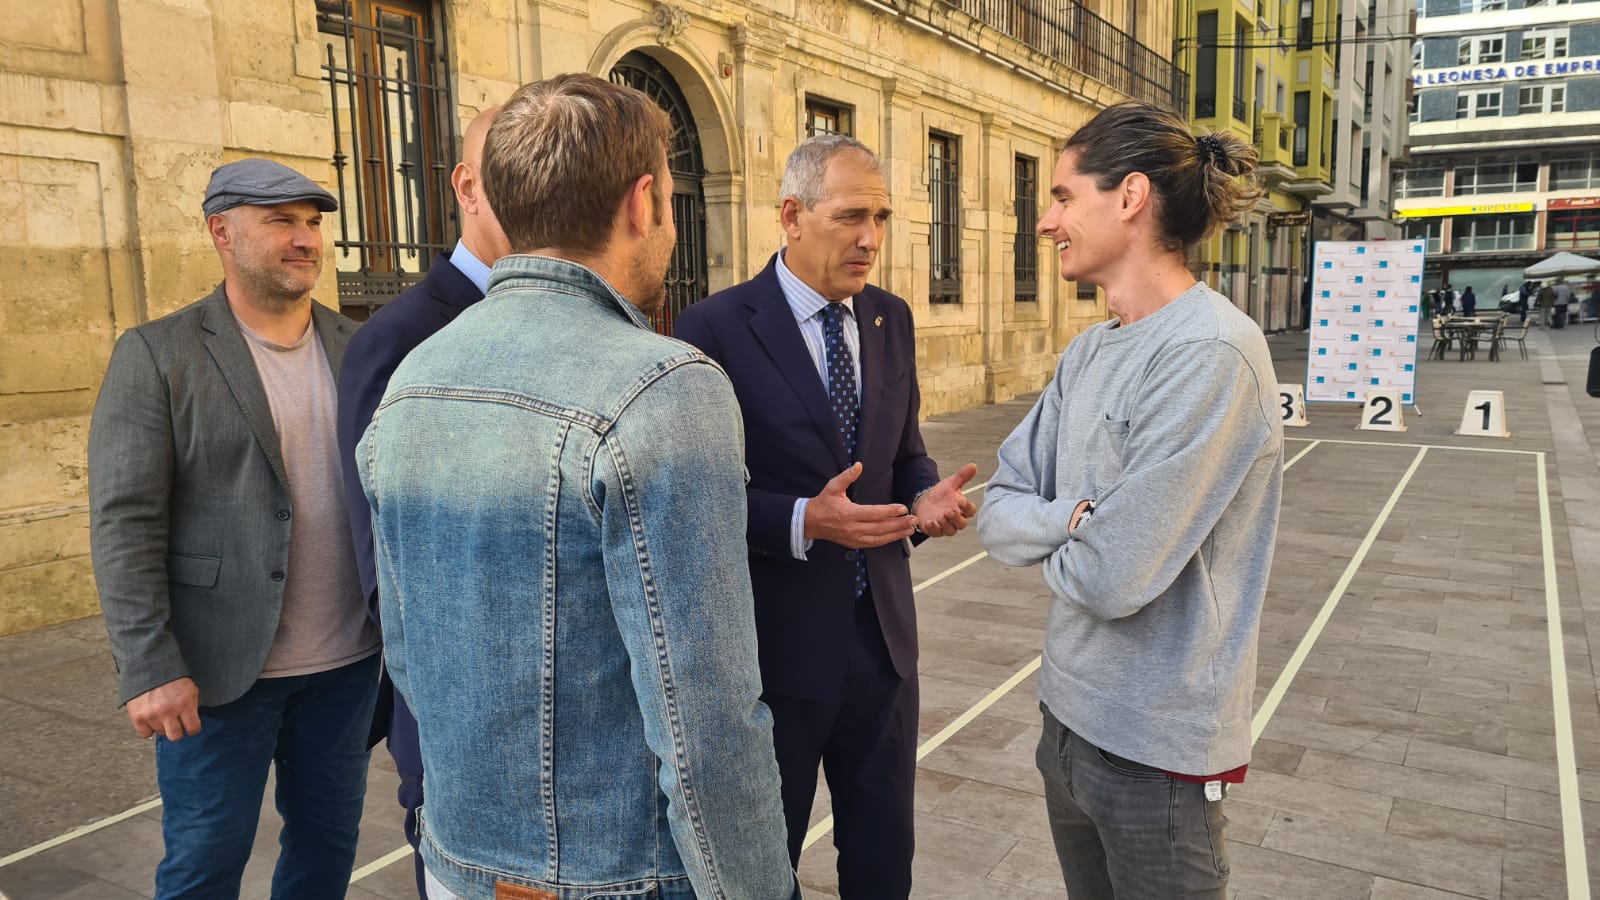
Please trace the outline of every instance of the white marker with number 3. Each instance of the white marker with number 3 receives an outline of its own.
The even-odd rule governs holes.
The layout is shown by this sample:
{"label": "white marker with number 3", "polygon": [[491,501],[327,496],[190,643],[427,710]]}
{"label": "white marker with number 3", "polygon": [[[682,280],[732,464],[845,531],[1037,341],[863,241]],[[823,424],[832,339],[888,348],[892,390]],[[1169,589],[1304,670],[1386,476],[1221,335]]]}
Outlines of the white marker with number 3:
{"label": "white marker with number 3", "polygon": [[1303,427],[1308,425],[1304,397],[1304,386],[1300,384],[1285,384],[1279,383],[1279,409],[1283,426],[1288,427]]}

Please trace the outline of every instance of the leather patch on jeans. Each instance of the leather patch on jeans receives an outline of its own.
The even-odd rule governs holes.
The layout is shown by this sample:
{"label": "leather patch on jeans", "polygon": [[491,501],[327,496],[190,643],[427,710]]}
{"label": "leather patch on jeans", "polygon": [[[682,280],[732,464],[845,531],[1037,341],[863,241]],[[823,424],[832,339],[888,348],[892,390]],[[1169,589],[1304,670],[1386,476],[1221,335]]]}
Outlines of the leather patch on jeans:
{"label": "leather patch on jeans", "polygon": [[503,882],[497,882],[495,888],[495,900],[558,900],[557,894],[531,887]]}

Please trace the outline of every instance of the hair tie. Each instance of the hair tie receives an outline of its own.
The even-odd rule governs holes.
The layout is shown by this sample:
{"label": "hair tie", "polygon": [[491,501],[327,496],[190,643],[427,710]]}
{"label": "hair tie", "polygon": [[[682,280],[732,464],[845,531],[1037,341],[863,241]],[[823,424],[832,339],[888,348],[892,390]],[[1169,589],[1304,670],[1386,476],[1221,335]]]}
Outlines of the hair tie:
{"label": "hair tie", "polygon": [[1203,164],[1209,165],[1225,159],[1226,155],[1221,141],[1213,133],[1195,137],[1196,144]]}

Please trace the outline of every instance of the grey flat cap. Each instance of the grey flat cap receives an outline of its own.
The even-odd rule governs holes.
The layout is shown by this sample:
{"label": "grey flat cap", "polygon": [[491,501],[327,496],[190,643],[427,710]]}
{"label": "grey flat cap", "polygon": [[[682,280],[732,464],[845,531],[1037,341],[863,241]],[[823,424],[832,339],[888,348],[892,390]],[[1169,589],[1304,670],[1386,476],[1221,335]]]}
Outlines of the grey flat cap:
{"label": "grey flat cap", "polygon": [[207,217],[241,205],[273,205],[303,200],[313,201],[322,212],[332,212],[338,210],[338,203],[330,193],[302,174],[282,164],[262,158],[248,158],[220,166],[213,172],[207,188],[202,208]]}

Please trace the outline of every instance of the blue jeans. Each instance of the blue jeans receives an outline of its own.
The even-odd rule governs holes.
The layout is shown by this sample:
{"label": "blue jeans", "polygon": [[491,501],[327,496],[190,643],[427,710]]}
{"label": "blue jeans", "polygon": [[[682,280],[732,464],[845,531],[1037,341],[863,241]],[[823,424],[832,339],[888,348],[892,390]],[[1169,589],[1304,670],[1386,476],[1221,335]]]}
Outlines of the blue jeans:
{"label": "blue jeans", "polygon": [[286,900],[344,898],[352,871],[365,792],[369,753],[366,743],[378,682],[379,654],[355,663],[312,675],[258,680],[243,697],[221,706],[200,708],[201,732],[174,742],[157,736],[156,756],[158,783],[163,801],[164,857],[156,872],[156,898],[238,898],[243,872],[252,849],[269,765],[276,765],[276,807],[283,820],[271,897]]}
{"label": "blue jeans", "polygon": [[1067,729],[1042,705],[1044,724],[1036,760],[1044,779],[1046,804],[1055,847],[1069,897],[1075,900],[1170,900],[1175,897],[1224,900],[1229,868],[1223,841],[1223,800],[1206,801],[1202,784],[1175,780],[1157,769],[1107,753]]}

